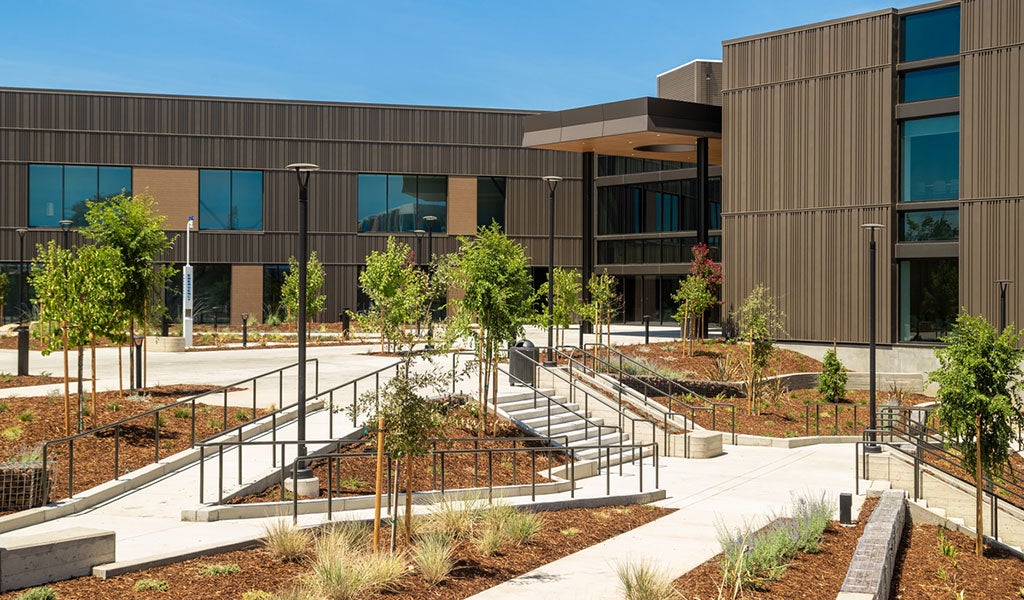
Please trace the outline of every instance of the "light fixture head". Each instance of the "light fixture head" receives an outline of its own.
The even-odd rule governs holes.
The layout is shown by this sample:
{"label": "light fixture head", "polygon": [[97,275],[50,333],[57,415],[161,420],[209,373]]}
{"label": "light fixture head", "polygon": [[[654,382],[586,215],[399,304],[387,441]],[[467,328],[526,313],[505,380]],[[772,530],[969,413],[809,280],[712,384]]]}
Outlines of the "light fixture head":
{"label": "light fixture head", "polygon": [[63,231],[69,231],[73,223],[71,220],[70,220],[65,219],[58,222],[60,226]]}
{"label": "light fixture head", "polygon": [[247,321],[250,317],[250,314],[246,312],[244,312],[240,314],[240,316],[243,321]]}
{"label": "light fixture head", "polygon": [[883,224],[877,223],[867,223],[859,225],[861,228],[873,230],[882,229],[885,227]]}
{"label": "light fixture head", "polygon": [[428,222],[432,222],[437,221],[438,217],[434,215],[427,215],[423,217],[423,221]]}
{"label": "light fixture head", "polygon": [[559,182],[563,180],[563,177],[550,175],[548,176],[543,176],[542,179],[548,184],[549,190],[553,193],[557,186]]}
{"label": "light fixture head", "polygon": [[318,165],[310,163],[293,163],[286,166],[286,169],[291,170],[298,172],[309,172],[321,170]]}
{"label": "light fixture head", "polygon": [[422,229],[416,229],[412,232],[418,237],[419,237],[426,234],[427,232],[426,230]]}
{"label": "light fixture head", "polygon": [[27,231],[27,229],[25,228],[17,228],[16,231],[17,232],[19,236],[24,236],[24,235]]}

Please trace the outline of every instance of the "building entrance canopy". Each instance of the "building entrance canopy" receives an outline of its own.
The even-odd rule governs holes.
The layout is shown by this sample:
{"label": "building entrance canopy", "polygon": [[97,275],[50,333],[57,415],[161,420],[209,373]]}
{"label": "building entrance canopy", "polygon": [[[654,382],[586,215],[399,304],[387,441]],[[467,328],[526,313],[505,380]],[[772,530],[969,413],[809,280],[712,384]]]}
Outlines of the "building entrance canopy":
{"label": "building entrance canopy", "polygon": [[717,165],[721,164],[722,149],[721,140],[722,107],[661,98],[645,97],[547,113],[525,118],[523,147],[583,153],[590,152],[601,155],[622,156],[693,163],[697,163],[697,141],[701,138],[708,138],[708,163]]}

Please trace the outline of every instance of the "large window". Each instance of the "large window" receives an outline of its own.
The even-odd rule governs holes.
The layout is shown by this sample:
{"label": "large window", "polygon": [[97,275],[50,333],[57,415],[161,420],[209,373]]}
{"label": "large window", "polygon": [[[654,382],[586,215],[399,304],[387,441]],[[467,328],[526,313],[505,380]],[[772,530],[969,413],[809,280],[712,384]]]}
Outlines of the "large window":
{"label": "large window", "polygon": [[904,242],[939,241],[957,241],[959,231],[959,209],[949,209],[947,210],[901,212],[899,216],[899,241]]}
{"label": "large window", "polygon": [[[679,180],[599,187],[597,200],[598,220],[598,235],[608,235],[698,230],[698,212],[696,179]],[[721,229],[721,178],[708,179],[708,218],[711,229]]]}
{"label": "large window", "polygon": [[263,174],[259,171],[225,170],[200,170],[199,191],[200,229],[213,230],[261,230],[263,213]]}
{"label": "large window", "polygon": [[505,227],[505,215],[506,181],[504,177],[477,177],[477,227],[489,226],[492,222],[496,222],[504,231]]}
{"label": "large window", "polygon": [[901,200],[905,202],[958,199],[959,193],[959,115],[944,116],[907,120],[901,123]]}
{"label": "large window", "polygon": [[85,224],[86,201],[93,201],[131,192],[131,167],[39,165],[29,165],[29,227],[57,227],[62,219],[72,220],[77,227]]}
{"label": "large window", "polygon": [[953,97],[960,95],[960,65],[949,65],[941,67],[911,71],[903,74],[901,80],[901,102],[913,102],[934,99]]}
{"label": "large window", "polygon": [[958,260],[954,258],[903,260],[899,262],[900,291],[899,306],[899,340],[905,342],[935,342],[947,334],[955,321],[959,308],[958,287],[959,283]]}
{"label": "large window", "polygon": [[960,50],[960,6],[908,15],[901,19],[901,60],[905,62],[959,54]]}
{"label": "large window", "polygon": [[597,176],[601,177],[608,176],[661,171],[695,167],[696,163],[685,163],[673,161],[624,157],[620,156],[598,155]]}
{"label": "large window", "polygon": [[358,232],[409,232],[426,228],[422,219],[426,216],[433,216],[437,218],[432,227],[433,232],[447,232],[447,178],[442,176],[359,174],[358,179]]}

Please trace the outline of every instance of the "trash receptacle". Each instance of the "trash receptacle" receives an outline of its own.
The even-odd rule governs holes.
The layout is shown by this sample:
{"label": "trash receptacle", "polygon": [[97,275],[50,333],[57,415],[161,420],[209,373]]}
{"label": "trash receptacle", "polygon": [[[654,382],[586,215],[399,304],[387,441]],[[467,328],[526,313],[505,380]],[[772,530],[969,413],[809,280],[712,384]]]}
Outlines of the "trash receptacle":
{"label": "trash receptacle", "polygon": [[527,340],[519,340],[509,348],[509,361],[510,385],[523,385],[521,384],[535,385],[535,368],[536,364],[539,359],[539,351],[531,341]]}

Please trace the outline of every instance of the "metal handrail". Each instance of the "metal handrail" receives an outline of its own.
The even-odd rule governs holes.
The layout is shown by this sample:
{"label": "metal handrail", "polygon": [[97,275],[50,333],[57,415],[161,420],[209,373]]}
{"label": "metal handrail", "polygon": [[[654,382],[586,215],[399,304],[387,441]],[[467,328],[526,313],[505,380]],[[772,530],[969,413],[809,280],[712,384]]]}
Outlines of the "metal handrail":
{"label": "metal handrail", "polygon": [[[120,429],[131,422],[152,416],[154,424],[154,462],[159,462],[160,458],[159,432],[160,428],[160,413],[189,404],[191,424],[190,447],[196,446],[196,400],[216,394],[222,394],[223,399],[222,416],[222,426],[227,427],[227,394],[232,389],[252,382],[252,420],[221,432],[211,437],[221,436],[257,421],[256,414],[256,381],[278,374],[278,385],[279,405],[283,392],[283,373],[290,369],[299,367],[297,362],[249,378],[188,397],[167,405],[157,407],[132,416],[69,436],[48,440],[42,444],[42,460],[44,472],[47,472],[47,463],[50,446],[68,443],[68,498],[73,498],[74,462],[74,443],[76,439],[114,429],[114,481],[118,480],[120,475]],[[319,359],[312,358],[305,361],[315,365],[314,389],[319,390]],[[44,483],[44,496],[49,502],[49,476]],[[262,417],[265,418],[291,407],[287,406]]]}
{"label": "metal handrail", "polygon": [[[681,404],[684,409],[691,412],[690,430],[695,423],[693,418],[699,410],[711,410],[711,430],[717,430],[719,410],[729,413],[729,431],[734,445],[737,440],[735,412],[736,408],[734,404],[726,402],[718,402],[693,391],[676,381],[663,376],[649,367],[614,349],[604,345],[594,344],[585,344],[583,349],[570,346],[566,347],[575,361],[575,353],[581,353],[583,357],[582,366],[587,369],[586,360],[590,359],[597,365],[605,366],[607,372],[618,377],[620,385],[627,385],[624,380],[628,377],[644,387],[641,391],[629,384],[630,388],[642,393],[644,406],[653,409],[657,412],[678,414],[674,403]],[[653,378],[667,385],[669,390],[678,390],[679,398],[675,397],[672,392],[666,393],[660,388],[625,371],[622,366],[624,361],[645,371]],[[619,359],[618,366],[594,353],[587,351],[587,347],[604,348],[609,354],[614,352]],[[648,399],[653,397],[667,397],[669,402],[668,410],[661,409],[657,406],[649,406]],[[692,405],[681,399],[686,396],[698,398],[708,405],[706,408]],[[589,367],[596,372],[600,372],[597,368]],[[651,389],[657,394],[650,394]]]}

